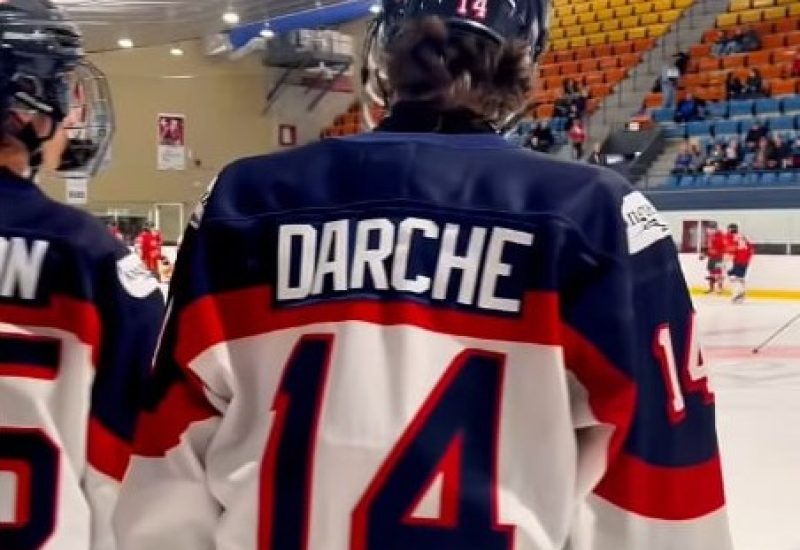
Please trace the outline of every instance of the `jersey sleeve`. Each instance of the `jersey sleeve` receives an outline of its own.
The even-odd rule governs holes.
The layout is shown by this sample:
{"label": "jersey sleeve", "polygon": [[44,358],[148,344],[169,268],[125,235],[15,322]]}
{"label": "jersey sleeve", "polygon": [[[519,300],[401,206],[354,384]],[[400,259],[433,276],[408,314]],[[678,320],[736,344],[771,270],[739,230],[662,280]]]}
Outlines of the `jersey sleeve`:
{"label": "jersey sleeve", "polygon": [[172,281],[164,330],[157,350],[154,370],[149,381],[135,440],[133,457],[122,487],[113,522],[119,550],[157,549],[190,550],[215,547],[214,538],[221,511],[206,479],[206,458],[221,417],[199,379],[190,372],[188,363],[181,354],[177,342],[182,329],[182,317],[185,309],[202,290],[201,272],[203,257],[198,240],[200,217],[196,211],[183,239]]}
{"label": "jersey sleeve", "polygon": [[621,201],[608,201],[607,208],[622,209],[621,223],[604,229],[592,228],[597,252],[565,295],[565,362],[575,382],[576,420],[579,448],[579,481],[589,496],[583,517],[576,519],[572,546],[597,550],[694,550],[731,548],[715,426],[714,398],[709,388],[697,340],[695,315],[668,226],[645,196],[626,187]]}
{"label": "jersey sleeve", "polygon": [[101,340],[95,354],[96,374],[92,389],[87,439],[87,467],[83,479],[84,490],[91,509],[92,525],[92,550],[103,550],[115,548],[111,526],[111,512],[116,502],[120,482],[128,466],[138,411],[143,393],[144,382],[148,376],[163,315],[164,301],[156,280],[126,248],[115,242],[116,249],[100,262],[96,282],[96,300],[99,313]]}

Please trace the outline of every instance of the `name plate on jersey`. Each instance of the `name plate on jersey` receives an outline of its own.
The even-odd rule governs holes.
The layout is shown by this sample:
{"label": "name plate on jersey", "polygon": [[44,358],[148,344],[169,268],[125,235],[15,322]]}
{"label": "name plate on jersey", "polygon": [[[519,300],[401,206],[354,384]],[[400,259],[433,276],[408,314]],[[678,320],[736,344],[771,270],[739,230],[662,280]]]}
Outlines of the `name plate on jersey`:
{"label": "name plate on jersey", "polygon": [[417,297],[427,301],[511,314],[520,312],[525,286],[525,266],[532,260],[531,249],[535,240],[532,232],[505,227],[460,224],[419,217],[393,218],[378,217],[367,219],[340,219],[318,223],[280,225],[278,231],[276,302],[280,304],[290,304],[326,297],[370,295],[382,299],[396,297]]}

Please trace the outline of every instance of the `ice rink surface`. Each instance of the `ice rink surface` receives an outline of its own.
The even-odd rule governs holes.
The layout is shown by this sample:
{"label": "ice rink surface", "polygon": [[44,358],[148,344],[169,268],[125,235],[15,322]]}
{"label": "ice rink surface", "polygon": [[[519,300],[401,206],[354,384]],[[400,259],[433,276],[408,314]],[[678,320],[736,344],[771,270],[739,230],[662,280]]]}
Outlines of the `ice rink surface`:
{"label": "ice rink surface", "polygon": [[756,356],[751,350],[800,312],[800,302],[753,300],[740,305],[733,305],[723,297],[701,297],[695,299],[702,343],[711,371],[712,382],[717,399],[719,437],[735,550],[800,550],[800,319]]}

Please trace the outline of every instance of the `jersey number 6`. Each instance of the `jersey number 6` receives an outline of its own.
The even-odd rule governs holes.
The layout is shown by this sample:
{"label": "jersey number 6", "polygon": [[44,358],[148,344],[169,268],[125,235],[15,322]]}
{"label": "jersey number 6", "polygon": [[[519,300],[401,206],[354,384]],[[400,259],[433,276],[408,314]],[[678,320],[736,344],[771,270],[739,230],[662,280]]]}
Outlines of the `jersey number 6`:
{"label": "jersey number 6", "polygon": [[[391,548],[448,549],[479,548],[490,550],[511,550],[514,527],[499,525],[497,518],[497,485],[495,479],[501,398],[505,361],[504,355],[478,350],[466,350],[454,359],[390,452],[352,513],[350,550],[383,550]],[[308,543],[313,467],[319,420],[330,363],[333,337],[328,334],[302,337],[289,360],[273,405],[274,421],[262,462],[261,481],[261,524],[259,534],[259,549],[306,550]],[[414,517],[414,512],[430,486],[438,478],[442,479],[440,514],[436,519]],[[490,477],[481,476],[481,472],[493,472]],[[468,498],[469,506],[462,505]]]}

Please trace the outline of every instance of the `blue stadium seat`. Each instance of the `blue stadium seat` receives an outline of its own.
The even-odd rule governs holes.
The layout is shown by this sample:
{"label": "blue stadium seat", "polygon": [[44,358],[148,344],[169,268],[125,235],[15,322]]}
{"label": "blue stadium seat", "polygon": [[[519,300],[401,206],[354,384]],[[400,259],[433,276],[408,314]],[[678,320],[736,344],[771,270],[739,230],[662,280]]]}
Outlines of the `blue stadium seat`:
{"label": "blue stadium seat", "polygon": [[760,175],[759,180],[760,185],[773,185],[777,184],[778,180],[777,174],[774,172],[765,172]]}
{"label": "blue stadium seat", "polygon": [[690,187],[695,185],[695,177],[691,175],[684,175],[680,178],[679,185],[681,187]]}
{"label": "blue stadium seat", "polygon": [[717,121],[714,125],[714,136],[729,135],[738,134],[740,130],[739,121],[735,120],[725,120],[721,121]]}
{"label": "blue stadium seat", "polygon": [[706,110],[709,117],[714,118],[724,118],[728,116],[728,102],[714,102],[710,103],[706,106]]}
{"label": "blue stadium seat", "polygon": [[652,118],[655,122],[660,123],[669,122],[674,121],[674,109],[668,108],[660,108],[652,111]]}
{"label": "blue stadium seat", "polygon": [[795,118],[791,116],[781,116],[779,117],[773,118],[768,121],[770,131],[790,131],[795,129]]}
{"label": "blue stadium seat", "polygon": [[744,178],[742,174],[738,173],[733,173],[727,176],[727,185],[735,186],[740,185],[744,183]]}
{"label": "blue stadium seat", "polygon": [[687,124],[687,136],[691,137],[704,136],[711,134],[711,122],[707,121],[694,121]]}
{"label": "blue stadium seat", "polygon": [[729,102],[729,116],[734,117],[749,116],[753,115],[753,100],[735,100]]}
{"label": "blue stadium seat", "polygon": [[743,177],[743,185],[757,185],[759,182],[759,174],[755,172],[747,172]]}
{"label": "blue stadium seat", "polygon": [[782,109],[784,113],[791,113],[800,112],[800,95],[793,96],[782,98]]}
{"label": "blue stadium seat", "polygon": [[779,113],[780,111],[781,104],[778,99],[770,98],[766,98],[762,99],[755,100],[755,111],[757,115]]}
{"label": "blue stadium seat", "polygon": [[665,182],[665,185],[671,187],[678,187],[680,184],[680,176],[676,175],[670,175]]}
{"label": "blue stadium seat", "polygon": [[778,180],[780,184],[785,184],[787,185],[795,183],[796,179],[796,174],[793,172],[781,172],[778,176]]}
{"label": "blue stadium seat", "polygon": [[715,186],[723,186],[728,183],[728,179],[727,175],[723,174],[713,174],[709,179],[710,185]]}
{"label": "blue stadium seat", "polygon": [[686,129],[685,125],[671,125],[663,128],[665,138],[686,138]]}
{"label": "blue stadium seat", "polygon": [[560,132],[564,131],[566,127],[567,119],[563,117],[559,117],[551,120],[551,130]]}

